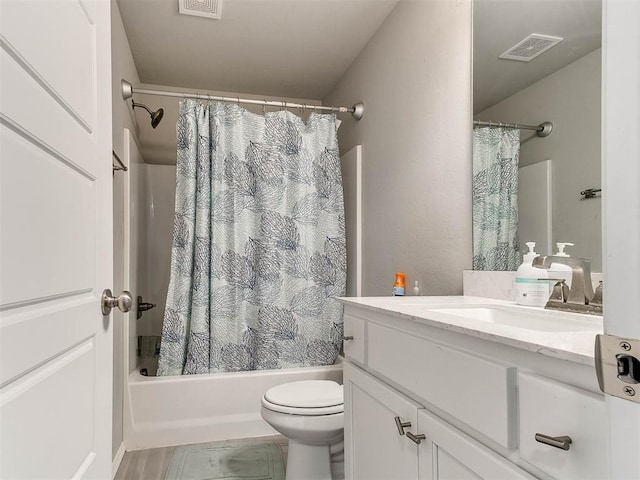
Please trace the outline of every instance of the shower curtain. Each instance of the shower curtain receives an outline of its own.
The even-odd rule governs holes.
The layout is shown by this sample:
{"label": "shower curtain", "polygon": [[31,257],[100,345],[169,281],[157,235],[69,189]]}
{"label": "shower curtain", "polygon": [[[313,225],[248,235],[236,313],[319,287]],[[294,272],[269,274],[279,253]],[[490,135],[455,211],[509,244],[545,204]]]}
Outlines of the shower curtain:
{"label": "shower curtain", "polygon": [[343,197],[335,115],[311,114],[306,122],[287,110],[256,115],[234,104],[213,103],[205,106],[190,99],[181,102],[177,126],[177,180],[170,281],[163,326],[158,375],[193,374],[324,365],[333,364],[341,346],[343,307],[334,297],[346,294],[346,251]]}
{"label": "shower curtain", "polygon": [[475,128],[473,135],[473,270],[509,271],[517,269],[522,260],[520,256],[520,248],[517,230],[518,222],[518,179],[520,136],[520,130],[501,128]]}

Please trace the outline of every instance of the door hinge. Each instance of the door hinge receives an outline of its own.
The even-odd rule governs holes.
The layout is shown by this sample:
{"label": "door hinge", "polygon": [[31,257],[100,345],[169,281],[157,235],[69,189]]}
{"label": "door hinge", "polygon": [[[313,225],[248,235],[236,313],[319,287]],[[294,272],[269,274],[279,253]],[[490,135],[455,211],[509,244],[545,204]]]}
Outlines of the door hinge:
{"label": "door hinge", "polygon": [[600,388],[604,393],[621,398],[640,403],[640,339],[623,338],[612,335],[598,334],[596,338],[595,349],[595,360],[597,377]]}

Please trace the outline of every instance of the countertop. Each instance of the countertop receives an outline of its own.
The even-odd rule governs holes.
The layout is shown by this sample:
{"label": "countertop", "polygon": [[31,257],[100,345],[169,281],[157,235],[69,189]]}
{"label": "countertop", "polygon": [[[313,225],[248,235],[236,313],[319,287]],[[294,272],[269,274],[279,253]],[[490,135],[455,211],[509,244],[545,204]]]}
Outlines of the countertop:
{"label": "countertop", "polygon": [[[413,296],[395,297],[343,297],[339,300],[349,307],[357,307],[410,321],[467,335],[560,359],[594,367],[594,350],[595,336],[603,331],[603,321],[601,316],[546,310],[542,308],[518,306],[513,302],[470,296]],[[526,315],[527,326],[518,325],[516,321],[506,324],[449,314],[446,310],[451,308],[478,309],[477,312],[485,312],[487,307],[513,313],[514,317]]]}

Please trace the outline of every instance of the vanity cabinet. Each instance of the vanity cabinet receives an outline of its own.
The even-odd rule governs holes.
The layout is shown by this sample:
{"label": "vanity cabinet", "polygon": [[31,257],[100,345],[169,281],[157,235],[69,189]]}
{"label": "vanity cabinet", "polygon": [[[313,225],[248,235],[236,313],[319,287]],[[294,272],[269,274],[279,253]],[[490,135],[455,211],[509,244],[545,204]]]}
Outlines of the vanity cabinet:
{"label": "vanity cabinet", "polygon": [[[533,480],[532,476],[441,420],[419,405],[356,367],[344,364],[345,410],[353,413],[349,417],[349,424],[345,426],[345,469],[347,478],[367,480],[416,480],[439,480],[492,479]],[[400,435],[399,428],[405,431]]]}
{"label": "vanity cabinet", "polygon": [[[597,393],[593,368],[547,357],[420,323],[414,319],[372,311],[347,305],[345,316],[345,334],[354,338],[345,342],[344,388],[345,393],[345,473],[347,479],[364,480],[381,479],[456,479],[606,479],[606,446],[603,435],[605,414],[603,396]],[[571,437],[572,442],[568,451],[537,442],[536,434]]]}

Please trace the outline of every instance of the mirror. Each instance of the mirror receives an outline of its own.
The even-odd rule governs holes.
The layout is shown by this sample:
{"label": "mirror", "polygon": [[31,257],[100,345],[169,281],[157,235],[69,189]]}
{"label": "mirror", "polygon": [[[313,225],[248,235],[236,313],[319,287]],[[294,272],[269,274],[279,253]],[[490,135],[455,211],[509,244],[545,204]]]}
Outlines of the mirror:
{"label": "mirror", "polygon": [[[518,184],[518,232],[521,254],[526,251],[524,242],[535,241],[537,253],[554,254],[556,242],[572,242],[576,246],[566,248],[571,256],[587,258],[592,261],[592,271],[602,272],[601,193],[590,199],[580,193],[591,188],[599,189],[601,185],[601,17],[602,5],[600,0],[567,0],[549,1],[529,0],[474,0],[473,69],[473,106],[474,120],[535,125],[548,121],[553,123],[553,131],[549,136],[541,138],[533,130],[521,130]],[[562,41],[528,62],[504,59],[499,56],[531,34],[561,37]],[[533,41],[526,44],[517,53],[526,57],[545,41]]]}

